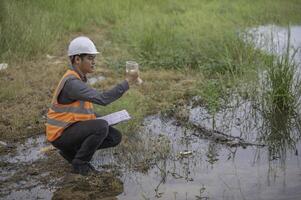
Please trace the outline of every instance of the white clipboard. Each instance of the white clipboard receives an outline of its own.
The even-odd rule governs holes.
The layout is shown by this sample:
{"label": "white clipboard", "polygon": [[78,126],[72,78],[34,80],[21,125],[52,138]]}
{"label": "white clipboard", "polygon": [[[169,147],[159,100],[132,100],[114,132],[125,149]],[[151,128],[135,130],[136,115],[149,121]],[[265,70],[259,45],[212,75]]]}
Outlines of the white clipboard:
{"label": "white clipboard", "polygon": [[131,119],[131,117],[127,111],[126,110],[123,110],[116,112],[100,117],[96,118],[97,119],[102,119],[108,122],[109,126],[112,125],[114,125],[124,121],[127,121]]}

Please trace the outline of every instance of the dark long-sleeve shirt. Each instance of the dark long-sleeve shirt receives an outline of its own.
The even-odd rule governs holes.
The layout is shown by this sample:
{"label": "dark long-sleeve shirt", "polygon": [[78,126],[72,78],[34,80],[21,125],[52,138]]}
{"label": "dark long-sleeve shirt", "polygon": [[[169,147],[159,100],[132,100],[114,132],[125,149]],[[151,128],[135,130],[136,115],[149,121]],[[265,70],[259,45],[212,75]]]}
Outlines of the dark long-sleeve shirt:
{"label": "dark long-sleeve shirt", "polygon": [[73,102],[77,100],[87,101],[100,105],[107,105],[111,103],[121,97],[129,88],[128,82],[124,81],[107,91],[99,91],[87,85],[86,84],[86,77],[82,76],[83,75],[79,73],[80,76],[82,80],[75,78],[67,80],[61,92],[58,97],[58,103],[63,104],[68,104]]}

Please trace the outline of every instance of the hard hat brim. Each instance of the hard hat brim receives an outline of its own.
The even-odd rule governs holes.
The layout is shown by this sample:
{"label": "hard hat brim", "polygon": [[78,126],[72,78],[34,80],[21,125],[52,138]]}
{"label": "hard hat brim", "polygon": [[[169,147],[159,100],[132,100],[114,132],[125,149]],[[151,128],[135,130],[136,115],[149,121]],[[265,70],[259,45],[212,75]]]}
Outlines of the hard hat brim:
{"label": "hard hat brim", "polygon": [[96,51],[98,52],[91,52],[87,53],[83,52],[79,53],[74,53],[68,54],[68,56],[72,56],[84,54],[93,55],[99,54],[101,52]]}

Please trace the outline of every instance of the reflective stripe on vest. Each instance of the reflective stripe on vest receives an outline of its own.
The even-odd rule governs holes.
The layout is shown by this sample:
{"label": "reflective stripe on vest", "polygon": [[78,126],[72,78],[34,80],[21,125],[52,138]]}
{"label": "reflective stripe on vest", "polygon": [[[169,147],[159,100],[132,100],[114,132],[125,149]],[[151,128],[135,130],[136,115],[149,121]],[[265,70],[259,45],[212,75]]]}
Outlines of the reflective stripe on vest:
{"label": "reflective stripe on vest", "polygon": [[93,104],[89,102],[85,101],[76,101],[69,104],[58,104],[58,96],[63,88],[67,80],[75,78],[80,79],[79,75],[73,70],[68,70],[60,81],[56,89],[52,100],[52,104],[48,111],[47,116],[46,129],[47,139],[50,141],[54,141],[62,134],[63,130],[75,122],[88,120],[96,118],[93,109]]}
{"label": "reflective stripe on vest", "polygon": [[47,118],[47,124],[54,126],[61,127],[63,128],[69,125],[69,123],[61,121],[60,121],[53,119]]}

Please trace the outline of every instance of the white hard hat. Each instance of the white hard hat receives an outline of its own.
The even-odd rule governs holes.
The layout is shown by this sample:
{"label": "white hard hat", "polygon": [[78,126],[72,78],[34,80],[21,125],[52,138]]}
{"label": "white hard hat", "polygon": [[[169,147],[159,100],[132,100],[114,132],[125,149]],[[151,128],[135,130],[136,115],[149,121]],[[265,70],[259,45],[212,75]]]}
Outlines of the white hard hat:
{"label": "white hard hat", "polygon": [[69,45],[68,52],[68,56],[71,56],[81,54],[97,54],[99,53],[96,48],[94,44],[89,38],[84,36],[80,36],[72,40]]}

